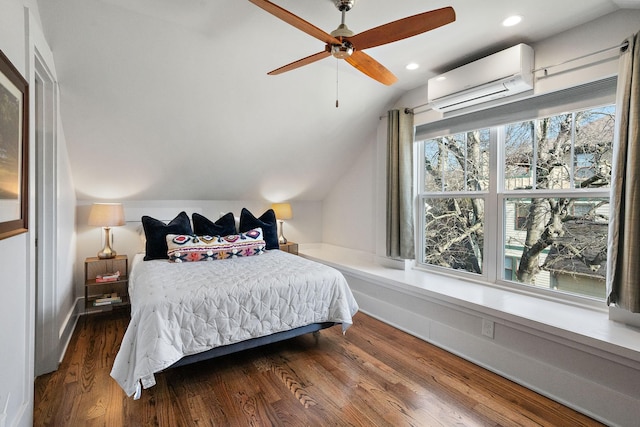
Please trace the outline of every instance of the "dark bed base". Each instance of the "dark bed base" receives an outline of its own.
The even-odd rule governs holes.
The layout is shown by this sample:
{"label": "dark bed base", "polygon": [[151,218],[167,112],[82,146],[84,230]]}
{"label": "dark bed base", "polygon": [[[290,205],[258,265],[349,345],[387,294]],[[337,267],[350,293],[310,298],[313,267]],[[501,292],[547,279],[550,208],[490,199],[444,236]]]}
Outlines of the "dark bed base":
{"label": "dark bed base", "polygon": [[204,352],[184,357],[166,369],[173,368],[234,353],[248,349],[293,338],[301,335],[314,332],[331,327],[338,324],[333,322],[326,322],[322,323],[316,323],[269,335],[263,337],[259,337],[236,343],[214,348]]}

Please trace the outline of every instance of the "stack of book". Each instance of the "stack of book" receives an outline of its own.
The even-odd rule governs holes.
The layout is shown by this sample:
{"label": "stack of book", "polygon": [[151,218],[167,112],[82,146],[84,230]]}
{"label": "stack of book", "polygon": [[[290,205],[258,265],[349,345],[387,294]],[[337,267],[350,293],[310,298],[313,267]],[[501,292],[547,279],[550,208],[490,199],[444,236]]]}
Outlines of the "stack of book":
{"label": "stack of book", "polygon": [[93,304],[95,306],[101,306],[113,304],[117,303],[121,303],[122,301],[121,297],[118,296],[117,292],[114,292],[109,294],[105,294],[101,297],[96,299]]}
{"label": "stack of book", "polygon": [[106,282],[115,281],[119,280],[120,276],[120,271],[115,271],[117,272],[100,274],[96,276],[96,283]]}

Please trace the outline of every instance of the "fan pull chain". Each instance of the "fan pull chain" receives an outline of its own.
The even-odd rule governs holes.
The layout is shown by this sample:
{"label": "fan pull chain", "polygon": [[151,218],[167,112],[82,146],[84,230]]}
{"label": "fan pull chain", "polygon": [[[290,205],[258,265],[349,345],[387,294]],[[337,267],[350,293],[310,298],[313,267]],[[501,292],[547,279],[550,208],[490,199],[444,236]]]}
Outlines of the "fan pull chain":
{"label": "fan pull chain", "polygon": [[339,95],[339,61],[336,57],[336,100],[335,107],[338,108],[339,106],[339,99],[338,101]]}

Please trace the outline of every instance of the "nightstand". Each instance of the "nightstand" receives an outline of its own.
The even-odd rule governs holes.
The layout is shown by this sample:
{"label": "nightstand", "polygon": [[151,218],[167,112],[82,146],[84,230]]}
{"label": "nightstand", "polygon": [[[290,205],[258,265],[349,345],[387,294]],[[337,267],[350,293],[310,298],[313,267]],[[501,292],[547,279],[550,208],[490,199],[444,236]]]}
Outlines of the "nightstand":
{"label": "nightstand", "polygon": [[290,254],[298,255],[298,243],[288,242],[287,243],[281,244],[279,245],[279,249],[282,251],[292,253]]}
{"label": "nightstand", "polygon": [[[103,259],[95,257],[88,257],[85,261],[85,312],[90,313],[106,311],[118,308],[130,308],[130,301],[128,291],[128,257],[125,255],[119,255],[111,259]],[[120,276],[115,278],[106,276],[103,280],[98,276],[106,275],[120,271]]]}

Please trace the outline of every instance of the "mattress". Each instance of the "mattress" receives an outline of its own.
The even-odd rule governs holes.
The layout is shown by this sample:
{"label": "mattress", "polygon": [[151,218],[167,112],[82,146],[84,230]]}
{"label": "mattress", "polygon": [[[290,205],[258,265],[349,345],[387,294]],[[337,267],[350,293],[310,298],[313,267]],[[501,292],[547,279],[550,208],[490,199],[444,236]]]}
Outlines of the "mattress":
{"label": "mattress", "polygon": [[212,348],[264,336],[318,322],[340,322],[344,332],[352,323],[352,317],[359,309],[345,279],[339,271],[328,266],[277,250],[270,250],[261,255],[203,262],[172,263],[165,260],[141,261],[143,255],[136,255],[130,276],[131,320],[115,359],[111,374],[128,396],[139,397],[141,389],[155,385],[155,374],[170,366],[184,356],[200,353]]}

